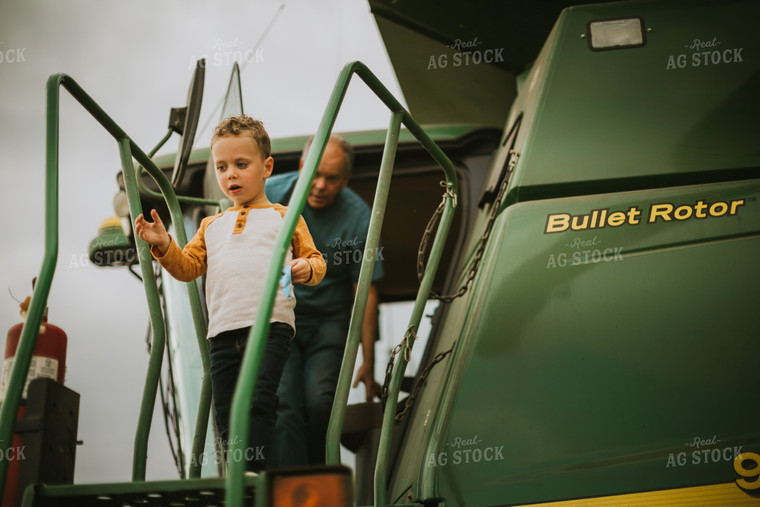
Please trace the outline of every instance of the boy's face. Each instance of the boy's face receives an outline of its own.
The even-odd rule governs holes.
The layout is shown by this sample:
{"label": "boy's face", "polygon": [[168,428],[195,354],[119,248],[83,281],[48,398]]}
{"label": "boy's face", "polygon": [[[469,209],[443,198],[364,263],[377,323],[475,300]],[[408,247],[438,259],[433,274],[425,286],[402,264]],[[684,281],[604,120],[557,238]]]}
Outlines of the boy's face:
{"label": "boy's face", "polygon": [[273,164],[273,158],[269,157],[264,160],[254,139],[247,135],[229,135],[217,139],[211,150],[214,161],[218,184],[224,193],[237,206],[270,204],[264,192],[265,179],[272,174]]}

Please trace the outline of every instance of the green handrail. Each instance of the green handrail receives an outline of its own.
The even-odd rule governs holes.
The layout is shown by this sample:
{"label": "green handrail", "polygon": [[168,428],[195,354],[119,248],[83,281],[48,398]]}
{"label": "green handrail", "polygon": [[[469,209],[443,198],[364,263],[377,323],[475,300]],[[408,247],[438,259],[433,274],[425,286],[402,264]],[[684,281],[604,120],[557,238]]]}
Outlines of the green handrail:
{"label": "green handrail", "polygon": [[[258,309],[254,325],[250,333],[232,403],[230,422],[231,445],[228,454],[229,458],[227,480],[226,505],[233,507],[242,507],[244,492],[244,448],[248,441],[249,408],[253,394],[266,338],[280,271],[298,219],[305,204],[307,195],[352,76],[357,74],[391,111],[391,123],[388,134],[383,160],[383,167],[371,218],[349,332],[338,389],[343,400],[339,403],[336,396],[337,413],[332,413],[327,448],[331,462],[335,462],[336,434],[338,439],[345,409],[345,399],[355,358],[374,265],[374,254],[378,245],[393,160],[398,139],[400,122],[416,137],[443,169],[446,180],[447,192],[446,205],[421,285],[412,317],[419,324],[424,304],[429,294],[448,230],[452,220],[458,184],[453,164],[403,107],[365,65],[360,62],[346,64],[339,76],[293,192],[281,229],[278,234],[265,281],[261,304]],[[391,382],[390,400],[394,400],[398,394],[400,381]],[[393,423],[384,422],[382,435],[389,435]],[[400,360],[394,371],[394,378],[404,373]],[[395,414],[396,401],[386,407],[386,420],[388,413]],[[381,446],[387,449],[390,437],[386,436],[387,444]]]}
{"label": "green handrail", "polygon": [[[297,183],[274,250],[265,282],[266,290],[251,334],[233,399],[230,432],[233,436],[227,480],[227,505],[243,505],[244,469],[243,448],[248,438],[248,407],[254,391],[280,271],[299,216],[306,202],[306,197],[351,78],[356,73],[392,112],[391,120],[376,199],[372,214],[347,345],[354,353],[343,363],[339,392],[342,401],[332,417],[328,451],[333,462],[347,397],[347,388],[353,367],[374,264],[374,252],[377,247],[400,125],[404,124],[429,152],[444,171],[447,188],[446,205],[410,322],[410,329],[417,329],[452,218],[458,187],[453,164],[366,66],[358,61],[345,66],[339,77]],[[170,184],[158,167],[90,97],[66,74],[55,74],[48,79],[47,88],[46,231],[44,260],[21,335],[4,402],[0,408],[0,449],[10,447],[16,412],[36,341],[36,335],[52,282],[58,253],[58,131],[59,89],[62,85],[118,142],[132,221],[141,212],[138,185],[132,158],[136,159],[156,181],[167,203],[173,223],[183,223],[178,201]],[[154,338],[135,440],[133,481],[144,480],[148,436],[163,354],[165,331],[158,296],[158,292],[148,245],[138,239],[137,246]],[[191,467],[191,476],[199,476],[202,450],[206,434],[211,395],[208,367],[208,348],[197,285],[191,281],[187,286],[204,369],[204,374],[193,448],[195,468]],[[384,419],[378,465],[382,479],[382,494],[384,499],[384,462],[381,456],[386,455],[400,381],[406,363],[401,360],[396,366],[390,388],[390,401]],[[0,496],[4,489],[8,462],[0,461]],[[183,227],[176,227],[177,244],[186,245],[187,238]]]}
{"label": "green handrail", "polygon": [[377,249],[385,211],[401,124],[403,117],[403,111],[392,111],[386,139],[373,205],[357,288],[349,326],[349,331],[327,432],[326,449],[326,460],[328,464],[340,464],[340,440],[349,392],[359,347],[369,291],[373,274]]}
{"label": "green handrail", "polygon": [[[158,321],[162,331],[160,340],[156,341],[157,335],[154,331],[154,338],[143,397],[135,444],[135,457],[133,467],[133,480],[144,480],[147,455],[147,441],[162,361],[162,357],[154,359],[153,352],[155,348],[160,348],[162,352],[165,344],[165,329],[161,312],[157,289],[154,296],[152,287],[156,283],[149,246],[139,238],[135,238],[144,281],[147,275],[151,280],[148,300],[152,324]],[[189,474],[191,478],[200,477],[202,462],[201,456],[204,448],[211,402],[210,366],[208,342],[206,338],[206,327],[201,308],[200,292],[196,282],[188,282],[186,286],[204,373],[201,386],[200,402],[197,416],[192,448]],[[177,244],[183,246],[188,243],[178,199],[169,181],[152,161],[146,167],[150,175],[156,180],[168,206],[173,223],[177,225],[175,232]],[[125,189],[127,193],[132,223],[142,211],[138,186],[138,178],[133,164],[130,144],[120,141]]]}
{"label": "green handrail", "polygon": [[[58,222],[59,134],[59,88],[63,87],[105,128],[118,143],[126,182],[134,175],[132,156],[143,165],[157,182],[168,204],[173,222],[183,223],[180,209],[171,185],[160,170],[150,159],[72,78],[64,74],[55,74],[49,77],[46,87],[46,134],[45,247],[42,264],[22,331],[7,387],[5,399],[0,408],[0,449],[7,450],[12,444],[12,436],[18,407],[37,338],[37,333],[48,298],[57,261],[59,238]],[[138,252],[153,332],[153,343],[135,439],[133,463],[133,481],[144,480],[148,438],[164,347],[165,332],[153,266],[147,246],[138,240]],[[208,345],[205,339],[205,327],[197,285],[188,284],[188,293],[193,311],[194,324],[200,347],[204,373],[199,411],[193,447],[194,456],[200,456],[204,445],[211,399],[208,354]],[[126,186],[132,220],[141,212],[139,197],[135,181],[129,181]],[[0,460],[0,498],[4,493],[8,467],[8,460]],[[185,244],[187,240],[184,227],[177,227],[177,243]],[[200,459],[196,459],[197,469],[190,472],[200,476]]]}
{"label": "green handrail", "polygon": [[[208,426],[208,418],[212,395],[209,371],[210,367],[209,346],[206,336],[205,320],[202,314],[199,289],[188,284],[187,287],[198,344],[201,351],[201,364],[204,372],[201,387],[199,410],[197,415],[188,476],[193,479],[201,476],[203,459],[201,459],[205,446],[205,438]],[[157,182],[161,191],[172,197],[164,198],[164,193],[154,192],[145,185],[142,179],[143,166],[134,167],[130,160],[129,165],[122,164],[124,174],[128,171],[131,176],[124,176],[126,189],[129,180],[134,195],[142,194],[154,199],[163,199],[168,203],[168,199],[174,199],[177,204],[170,208],[172,220],[182,231],[176,233],[178,245],[182,247],[187,243],[183,221],[176,222],[181,216],[178,203],[215,206],[223,211],[227,206],[227,202],[208,199],[176,195],[171,185],[163,175],[159,178],[154,176],[156,167],[148,172]],[[165,135],[147,156],[151,161],[155,154],[167,141],[174,131],[170,127]],[[129,207],[133,223],[136,216]]]}
{"label": "green handrail", "polygon": [[[225,209],[222,202],[209,199],[186,196],[176,195],[177,202],[188,204],[216,206],[221,209]],[[142,175],[143,167],[139,166],[135,169],[137,181],[137,186],[142,194],[154,199],[162,199],[163,195],[148,188],[142,180]],[[165,135],[147,156],[152,159],[155,154],[168,140],[174,131],[171,127]]]}

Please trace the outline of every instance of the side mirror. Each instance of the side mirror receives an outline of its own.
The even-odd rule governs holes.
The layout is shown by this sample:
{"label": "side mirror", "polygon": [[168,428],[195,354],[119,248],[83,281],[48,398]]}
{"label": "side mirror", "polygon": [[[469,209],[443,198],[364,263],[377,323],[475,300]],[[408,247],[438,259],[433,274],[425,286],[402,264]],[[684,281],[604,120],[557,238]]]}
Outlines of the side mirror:
{"label": "side mirror", "polygon": [[205,58],[198,61],[190,84],[186,106],[182,108],[172,108],[170,115],[169,127],[181,135],[179,146],[176,155],[171,181],[174,188],[178,188],[181,182],[188,163],[199,120],[204,85],[205,69]]}

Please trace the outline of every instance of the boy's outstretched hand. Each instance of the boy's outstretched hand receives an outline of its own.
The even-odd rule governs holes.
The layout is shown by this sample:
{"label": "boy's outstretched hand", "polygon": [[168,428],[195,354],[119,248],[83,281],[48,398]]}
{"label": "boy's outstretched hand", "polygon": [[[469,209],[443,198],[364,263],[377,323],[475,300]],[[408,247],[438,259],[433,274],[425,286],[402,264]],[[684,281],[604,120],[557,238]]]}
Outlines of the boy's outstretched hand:
{"label": "boy's outstretched hand", "polygon": [[143,240],[152,246],[156,247],[160,256],[165,255],[168,250],[171,240],[157,212],[154,208],[151,212],[152,223],[145,220],[141,213],[135,221],[135,233]]}
{"label": "boy's outstretched hand", "polygon": [[311,277],[311,267],[305,259],[301,258],[298,258],[291,261],[291,279],[292,283],[303,283],[308,281]]}

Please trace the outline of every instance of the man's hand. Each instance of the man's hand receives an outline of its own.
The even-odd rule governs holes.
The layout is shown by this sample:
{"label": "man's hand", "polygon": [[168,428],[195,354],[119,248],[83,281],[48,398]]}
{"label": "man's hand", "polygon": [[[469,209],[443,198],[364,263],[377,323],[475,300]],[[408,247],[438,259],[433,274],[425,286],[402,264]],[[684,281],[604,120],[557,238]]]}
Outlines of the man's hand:
{"label": "man's hand", "polygon": [[364,383],[365,388],[366,400],[368,402],[372,402],[375,396],[380,396],[381,390],[379,385],[375,382],[373,372],[373,365],[368,365],[365,361],[358,370],[352,386],[354,389],[358,386],[360,382]]}
{"label": "man's hand", "polygon": [[165,255],[171,243],[171,239],[157,212],[154,208],[151,212],[153,223],[147,222],[141,213],[135,221],[135,231],[136,235],[149,244],[156,247],[160,256]]}
{"label": "man's hand", "polygon": [[[363,363],[358,370],[352,386],[356,388],[360,382],[364,382],[366,397],[366,401],[371,402],[375,396],[380,396],[381,390],[379,386],[374,379],[374,353],[375,343],[378,333],[378,314],[379,296],[376,284],[371,284],[368,292],[367,303],[364,319],[362,326],[362,334],[361,338],[362,348]],[[354,284],[354,295],[356,294],[357,284]]]}
{"label": "man's hand", "polygon": [[307,260],[302,258],[298,258],[291,261],[291,279],[292,283],[304,283],[308,281],[311,277],[312,273],[311,267]]}

